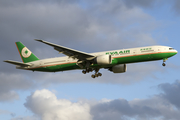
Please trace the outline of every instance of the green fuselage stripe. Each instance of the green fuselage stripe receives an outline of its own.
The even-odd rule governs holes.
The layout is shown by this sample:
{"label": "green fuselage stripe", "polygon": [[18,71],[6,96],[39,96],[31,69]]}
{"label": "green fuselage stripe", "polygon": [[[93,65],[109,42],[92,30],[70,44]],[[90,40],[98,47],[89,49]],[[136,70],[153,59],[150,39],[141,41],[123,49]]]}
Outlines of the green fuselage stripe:
{"label": "green fuselage stripe", "polygon": [[[124,64],[140,62],[153,61],[157,60],[161,60],[165,58],[168,58],[176,54],[177,53],[171,52],[167,52],[163,53],[161,52],[157,52],[155,53],[151,53],[135,55],[119,56],[116,57],[115,55],[111,57],[114,59],[112,59],[112,63],[109,65],[100,65],[96,64],[89,66],[93,68],[93,67],[97,67],[102,68],[111,67],[118,64]],[[42,67],[28,69],[28,70],[39,71],[49,72],[64,71],[69,70],[80,69],[80,68],[77,64],[76,66],[76,62],[74,62],[70,63],[58,64],[47,66],[40,66]]]}

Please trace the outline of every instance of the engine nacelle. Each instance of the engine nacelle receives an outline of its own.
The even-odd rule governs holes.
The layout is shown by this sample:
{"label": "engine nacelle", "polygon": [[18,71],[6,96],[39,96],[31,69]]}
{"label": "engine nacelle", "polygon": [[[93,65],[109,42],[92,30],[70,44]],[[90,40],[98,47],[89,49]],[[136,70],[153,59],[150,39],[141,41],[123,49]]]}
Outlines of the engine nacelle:
{"label": "engine nacelle", "polygon": [[118,64],[120,65],[116,65],[109,69],[111,71],[114,73],[123,73],[127,71],[127,67],[126,64]]}
{"label": "engine nacelle", "polygon": [[101,65],[104,65],[111,64],[111,55],[100,55],[102,56],[98,56],[94,59],[94,63]]}

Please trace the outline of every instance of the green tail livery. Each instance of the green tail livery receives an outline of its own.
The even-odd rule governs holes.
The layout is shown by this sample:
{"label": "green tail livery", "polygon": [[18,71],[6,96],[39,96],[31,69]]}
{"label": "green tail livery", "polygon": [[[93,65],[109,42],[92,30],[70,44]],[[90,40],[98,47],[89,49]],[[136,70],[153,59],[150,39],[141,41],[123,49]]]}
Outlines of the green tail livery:
{"label": "green tail livery", "polygon": [[16,65],[16,68],[19,69],[35,71],[50,72],[64,71],[71,70],[79,69],[83,71],[81,72],[84,74],[94,71],[96,72],[90,76],[93,78],[99,77],[103,75],[98,71],[102,68],[107,69],[112,72],[115,73],[123,73],[127,71],[127,66],[125,65],[132,63],[143,62],[161,60],[163,61],[163,66],[166,66],[165,62],[171,57],[177,54],[178,52],[174,48],[166,46],[153,46],[134,48],[106,51],[105,52],[87,53],[72,49],[62,46],[55,44],[42,40],[35,39],[35,40],[43,43],[48,45],[52,47],[60,53],[61,53],[67,56],[63,57],[59,57],[46,59],[39,60],[39,58],[34,55],[29,49],[20,42],[16,42],[16,45],[23,62],[21,62],[9,60],[3,61],[5,62]]}
{"label": "green tail livery", "polygon": [[25,63],[36,61],[40,59],[38,58],[26,47],[20,42],[17,42],[15,43],[16,45],[20,55],[23,62],[24,63]]}

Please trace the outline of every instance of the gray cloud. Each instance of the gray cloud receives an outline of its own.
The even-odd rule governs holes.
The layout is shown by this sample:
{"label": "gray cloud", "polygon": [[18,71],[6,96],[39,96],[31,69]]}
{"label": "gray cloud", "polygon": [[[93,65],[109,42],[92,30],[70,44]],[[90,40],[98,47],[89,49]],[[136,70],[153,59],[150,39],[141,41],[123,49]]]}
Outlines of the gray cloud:
{"label": "gray cloud", "polygon": [[180,91],[180,81],[178,80],[176,80],[173,84],[167,83],[160,84],[159,87],[163,92],[161,95],[164,99],[166,99],[171,103],[175,105],[179,110],[180,108],[180,101],[179,103],[180,99],[180,95],[178,91]]}
{"label": "gray cloud", "polygon": [[179,16],[180,12],[180,1],[178,0],[165,1],[161,0],[122,0],[127,7],[130,8],[136,7],[145,8],[152,9],[156,7],[162,7],[164,5],[169,4],[171,8],[171,10],[178,14]]}
{"label": "gray cloud", "polygon": [[0,100],[1,102],[5,102],[15,100],[19,98],[19,96],[17,92],[15,91],[18,90],[25,90],[33,88],[34,84],[33,86],[33,82],[28,80],[24,78],[25,77],[19,74],[12,74],[0,73]]}
{"label": "gray cloud", "polygon": [[146,7],[147,8],[152,7],[155,2],[155,0],[123,0],[123,1],[128,7],[132,7],[136,6],[141,7]]}
{"label": "gray cloud", "polygon": [[[106,44],[109,44],[109,49],[114,49],[110,46],[116,46],[116,42],[121,42],[125,47],[134,38],[133,42],[136,43],[135,39],[142,42],[137,42],[137,45],[142,45],[146,43],[154,44],[156,43],[153,38],[146,33],[143,35],[150,38],[152,42],[149,42],[145,39],[141,39],[134,37],[142,33],[140,32],[147,31],[147,27],[141,28],[141,27],[146,25],[136,26],[135,29],[139,29],[138,33],[133,33],[132,29],[127,30],[130,32],[122,31],[126,28],[134,24],[144,21],[144,24],[152,26],[151,23],[146,23],[145,21],[152,19],[152,18],[136,8],[130,9],[126,8],[123,3],[116,0],[107,3],[102,1],[102,4],[94,3],[93,10],[90,8],[85,10],[81,8],[78,4],[72,3],[74,4],[64,3],[60,4],[56,4],[56,2],[51,3],[47,2],[36,4],[30,2],[12,5],[8,7],[2,6],[0,11],[1,19],[0,18],[2,28],[1,37],[7,44],[12,46],[12,42],[21,41],[29,45],[29,46],[37,49],[40,44],[36,45],[35,41],[30,41],[35,38],[39,38],[49,40],[63,45],[68,44],[72,47],[77,46],[81,49],[86,52],[90,52],[91,46],[96,46],[97,48],[94,50],[98,50],[97,44],[99,43],[104,44],[101,46],[106,46]],[[5,45],[1,45],[1,48],[6,49]],[[126,39],[125,35],[131,37],[130,39]],[[41,49],[43,46],[42,52],[46,47],[41,45]],[[82,49],[86,47],[87,51]],[[118,47],[122,47],[121,43]],[[128,42],[122,42],[126,40]],[[134,16],[136,19],[135,21]]]}
{"label": "gray cloud", "polygon": [[3,110],[0,109],[0,115],[3,114],[9,114],[11,112]]}
{"label": "gray cloud", "polygon": [[118,100],[113,100],[109,102],[105,103],[102,103],[97,105],[93,107],[92,106],[91,112],[94,116],[94,120],[100,120],[104,119],[105,120],[116,119],[125,120],[126,117],[129,118],[144,119],[157,117],[161,116],[160,113],[160,111],[154,108],[149,106],[147,101],[146,104],[148,105],[138,105],[137,103],[133,105],[130,104],[130,102],[124,99],[116,99]]}
{"label": "gray cloud", "polygon": [[[4,36],[12,41],[13,40],[17,41],[17,40],[33,38],[38,38],[55,39],[57,40],[63,38],[62,41],[71,40],[73,35],[76,39],[79,36],[83,37],[84,33],[83,29],[86,24],[86,18],[84,18],[83,11],[76,5],[67,4],[66,6],[62,5],[54,4],[49,4],[45,3],[43,4],[30,4],[20,5],[9,7],[1,7],[1,10],[0,14],[4,16],[1,20],[1,23],[4,29],[3,30],[2,36]],[[7,36],[7,33],[11,33],[11,35]],[[74,14],[72,16],[72,12],[73,10]]]}
{"label": "gray cloud", "polygon": [[180,13],[180,1],[178,0],[173,0],[174,2],[173,10],[174,9],[179,15]]}
{"label": "gray cloud", "polygon": [[152,96],[151,98],[143,99],[136,99],[129,101],[128,101],[124,99],[120,99],[112,100],[108,102],[99,103],[91,107],[91,113],[94,117],[94,120],[103,120],[116,119],[125,120],[128,118],[134,118],[139,120],[150,119],[155,119],[170,120],[168,119],[176,120],[180,119],[180,112],[178,108],[179,108],[179,95],[178,95],[180,84],[179,86],[179,81],[174,82],[176,83],[171,84],[167,83],[161,84],[158,86],[163,92],[163,93],[156,95]]}
{"label": "gray cloud", "polygon": [[14,91],[1,91],[0,94],[0,101],[2,102],[6,102],[15,100],[19,99],[19,95]]}

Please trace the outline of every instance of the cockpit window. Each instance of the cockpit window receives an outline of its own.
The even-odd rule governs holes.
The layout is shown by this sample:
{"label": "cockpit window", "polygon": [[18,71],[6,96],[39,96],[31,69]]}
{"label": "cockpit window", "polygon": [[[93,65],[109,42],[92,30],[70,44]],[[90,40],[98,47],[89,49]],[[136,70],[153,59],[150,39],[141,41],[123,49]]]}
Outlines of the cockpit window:
{"label": "cockpit window", "polygon": [[169,50],[174,50],[174,48],[169,48]]}

